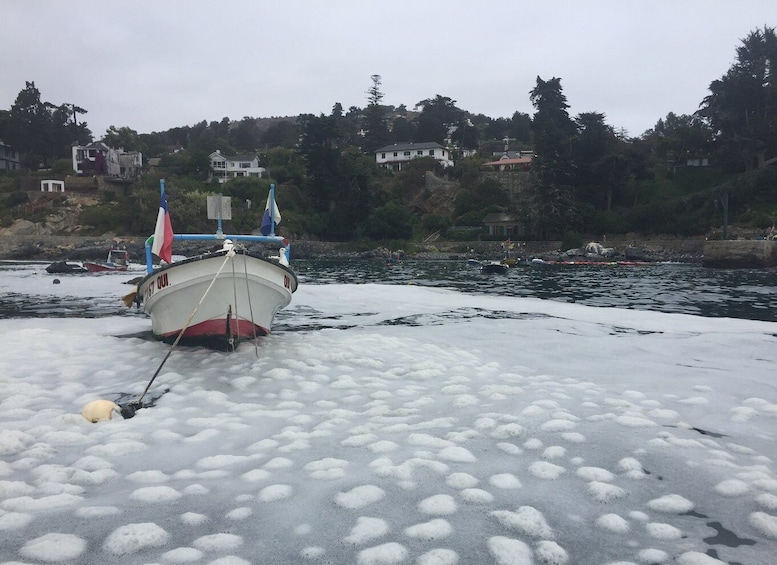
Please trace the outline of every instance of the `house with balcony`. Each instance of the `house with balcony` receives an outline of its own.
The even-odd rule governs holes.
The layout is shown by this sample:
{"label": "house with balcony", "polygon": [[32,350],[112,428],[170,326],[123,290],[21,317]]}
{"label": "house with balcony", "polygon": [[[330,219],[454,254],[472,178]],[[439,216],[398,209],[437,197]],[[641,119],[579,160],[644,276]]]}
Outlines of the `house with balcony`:
{"label": "house with balcony", "polygon": [[397,143],[377,149],[375,153],[376,164],[395,171],[399,171],[413,159],[424,157],[428,157],[436,160],[444,167],[449,167],[454,165],[449,151],[443,146],[435,142],[407,143]]}
{"label": "house with balcony", "polygon": [[8,171],[11,170],[16,170],[20,169],[20,157],[19,152],[9,145],[0,140],[0,170]]}
{"label": "house with balcony", "polygon": [[266,170],[264,167],[259,166],[259,157],[256,155],[239,155],[231,156],[223,155],[219,149],[209,155],[210,162],[209,181],[215,178],[220,183],[224,183],[234,178],[243,177],[247,177],[262,178]]}
{"label": "house with balcony", "polygon": [[76,145],[72,146],[72,162],[73,170],[79,175],[92,174],[103,175],[123,180],[131,180],[137,178],[142,171],[142,153],[137,151],[125,152],[123,148],[113,149],[101,141],[91,143],[85,146]]}

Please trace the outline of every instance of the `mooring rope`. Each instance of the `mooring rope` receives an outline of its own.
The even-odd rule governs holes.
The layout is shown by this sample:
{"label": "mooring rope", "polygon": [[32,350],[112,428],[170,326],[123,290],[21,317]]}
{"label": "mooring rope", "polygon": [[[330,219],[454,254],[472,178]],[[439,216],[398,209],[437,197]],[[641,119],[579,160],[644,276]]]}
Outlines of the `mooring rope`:
{"label": "mooring rope", "polygon": [[137,400],[129,403],[129,405],[139,405],[148,391],[164,365],[179,342],[197,312],[228,261],[234,257],[235,253],[234,249],[230,249],[226,254],[224,261],[216,273],[202,297],[192,312],[187,321],[180,331],[178,335],[154,374],[143,392]]}
{"label": "mooring rope", "polygon": [[[238,298],[236,286],[236,278],[235,261],[233,261],[231,265],[232,269],[233,294],[234,306],[234,318],[236,321],[237,339],[237,343],[239,343],[240,337],[240,317],[238,305]],[[233,352],[236,348],[235,339],[232,333],[232,329],[231,327],[232,321],[229,320],[227,329],[230,340],[229,346]]]}
{"label": "mooring rope", "polygon": [[247,265],[247,252],[245,249],[243,254],[244,260],[244,268],[246,288],[247,296],[249,307],[249,312],[253,333],[253,339],[254,343],[255,355],[257,359],[259,358],[256,329],[256,325],[254,321],[251,298],[250,287],[248,278]]}

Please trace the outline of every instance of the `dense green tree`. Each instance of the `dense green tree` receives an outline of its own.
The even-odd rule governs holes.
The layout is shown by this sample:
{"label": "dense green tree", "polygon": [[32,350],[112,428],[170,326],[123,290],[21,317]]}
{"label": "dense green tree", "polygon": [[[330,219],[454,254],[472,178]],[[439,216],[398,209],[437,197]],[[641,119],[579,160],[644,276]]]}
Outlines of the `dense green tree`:
{"label": "dense green tree", "polygon": [[388,240],[407,239],[411,237],[413,231],[412,224],[408,215],[403,206],[395,202],[390,202],[374,209],[369,215],[365,224],[365,235],[376,240]]}
{"label": "dense green tree", "polygon": [[486,125],[483,132],[485,139],[490,140],[500,140],[500,142],[509,136],[511,126],[511,122],[507,118],[502,117],[490,120]]}
{"label": "dense green tree", "polygon": [[228,138],[231,146],[238,151],[246,153],[250,153],[255,151],[259,145],[259,133],[257,127],[256,120],[251,117],[245,117],[234,127],[228,129]]}
{"label": "dense green tree", "polygon": [[578,199],[582,202],[591,204],[599,209],[608,211],[612,209],[613,194],[621,190],[628,180],[629,166],[628,161],[624,154],[625,143],[616,136],[613,128],[605,123],[605,115],[597,112],[585,112],[574,118],[578,129],[574,144],[573,157]]}
{"label": "dense green tree", "polygon": [[137,136],[138,148],[143,154],[144,160],[160,157],[168,151],[168,147],[166,143],[166,136],[158,133],[153,133],[149,134],[140,134]]}
{"label": "dense green tree", "polygon": [[576,128],[567,111],[568,105],[562,90],[560,77],[545,81],[538,76],[535,88],[530,91],[530,99],[536,110],[532,122],[532,131],[536,156],[532,164],[530,190],[528,196],[529,208],[528,213],[536,229],[543,238],[555,234],[562,233],[577,223],[573,186],[572,154],[571,150]]}
{"label": "dense green tree", "polygon": [[118,128],[112,124],[104,135],[102,141],[110,147],[118,149],[118,148],[122,148],[126,151],[133,151],[137,150],[139,145],[137,131],[125,126]]}
{"label": "dense green tree", "polygon": [[299,148],[307,166],[308,177],[303,190],[313,208],[323,218],[321,235],[336,239],[348,239],[358,235],[359,228],[368,214],[372,196],[372,178],[376,173],[374,158],[364,154],[357,148],[348,144],[349,140],[343,138],[337,126],[339,116],[333,115],[316,117],[308,114],[302,118],[302,137]]}
{"label": "dense green tree", "polygon": [[444,145],[450,127],[461,124],[464,115],[463,111],[455,106],[456,101],[438,94],[435,98],[423,100],[417,103],[416,108],[421,108],[414,139],[411,141],[420,142],[436,142]]}
{"label": "dense green tree", "polygon": [[86,110],[74,104],[66,103],[52,109],[52,121],[53,133],[54,155],[64,158],[70,157],[70,149],[73,144],[77,144],[86,145],[92,141],[92,133],[88,128],[86,122],[78,123],[78,114],[87,114]]}
{"label": "dense green tree", "polygon": [[298,151],[284,147],[274,147],[264,154],[264,162],[269,178],[278,183],[290,183],[299,187],[305,184],[307,173],[302,157]]}
{"label": "dense green tree", "polygon": [[508,137],[515,139],[519,146],[529,147],[532,143],[532,119],[530,115],[525,113],[516,111],[512,116],[510,122],[510,126],[508,132]]}
{"label": "dense green tree", "polygon": [[77,113],[83,114],[87,111],[73,104],[65,104],[58,106],[42,100],[41,95],[34,82],[26,82],[25,87],[18,95],[9,111],[0,118],[0,137],[24,155],[25,165],[31,168],[37,168],[39,164],[50,165],[54,159],[68,157],[70,152],[70,145],[75,142],[92,140],[86,122],[77,123]]}
{"label": "dense green tree", "polygon": [[758,29],[750,33],[736,50],[736,60],[723,77],[712,82],[709,87],[710,94],[703,100],[699,114],[708,120],[714,131],[718,157],[723,160],[728,156],[735,156],[741,164],[742,169],[749,170],[777,162],[777,68],[777,37],[774,29],[764,26],[763,30]]}
{"label": "dense green tree", "polygon": [[466,117],[466,113],[462,113],[462,117],[460,122],[450,128],[452,130],[451,139],[454,145],[459,147],[463,150],[474,150],[478,148],[480,135],[479,131],[470,118]]}
{"label": "dense green tree", "polygon": [[235,149],[229,142],[228,118],[224,118],[221,123],[213,122],[209,125],[203,121],[190,128],[188,135],[187,148],[196,149],[210,154],[214,151],[219,150],[225,155],[233,155],[237,153]]}
{"label": "dense green tree", "polygon": [[295,146],[299,140],[299,128],[296,123],[289,120],[282,120],[270,126],[264,131],[259,136],[260,145],[267,147],[284,147],[291,148]]}
{"label": "dense green tree", "polygon": [[670,112],[664,119],[659,119],[654,128],[646,131],[642,137],[652,143],[656,158],[673,171],[678,165],[683,165],[691,158],[706,158],[710,154],[712,142],[712,128],[698,115],[676,115]]}
{"label": "dense green tree", "polygon": [[359,119],[353,119],[356,117],[344,114],[342,104],[338,102],[332,107],[331,116],[336,132],[336,136],[339,140],[339,144],[343,147],[352,146],[359,146],[362,142],[362,138],[358,133],[359,123]]}
{"label": "dense green tree", "polygon": [[193,148],[173,153],[164,154],[161,160],[161,165],[165,170],[177,175],[186,176],[200,180],[205,180],[208,176],[210,165],[209,153],[200,149]]}
{"label": "dense green tree", "polygon": [[340,181],[338,167],[341,150],[341,141],[338,136],[334,116],[324,116],[323,114],[318,117],[311,115],[304,115],[300,117],[302,131],[299,150],[305,161],[311,179],[305,190],[316,209],[322,211],[328,210],[336,193]]}
{"label": "dense green tree", "polygon": [[367,154],[372,154],[379,148],[388,144],[390,138],[386,120],[384,107],[380,104],[385,94],[380,90],[381,84],[381,75],[371,75],[372,85],[366,93],[368,96],[368,104],[365,110],[364,128],[365,132],[362,148]]}

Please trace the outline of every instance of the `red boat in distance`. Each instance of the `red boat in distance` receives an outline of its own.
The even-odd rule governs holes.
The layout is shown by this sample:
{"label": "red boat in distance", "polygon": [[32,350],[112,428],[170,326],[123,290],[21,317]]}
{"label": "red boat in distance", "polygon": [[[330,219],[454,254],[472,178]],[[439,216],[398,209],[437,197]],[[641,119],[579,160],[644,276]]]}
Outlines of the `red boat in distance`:
{"label": "red boat in distance", "polygon": [[84,262],[83,265],[88,272],[126,271],[128,269],[129,259],[129,255],[126,249],[118,249],[110,248],[105,263],[91,262]]}

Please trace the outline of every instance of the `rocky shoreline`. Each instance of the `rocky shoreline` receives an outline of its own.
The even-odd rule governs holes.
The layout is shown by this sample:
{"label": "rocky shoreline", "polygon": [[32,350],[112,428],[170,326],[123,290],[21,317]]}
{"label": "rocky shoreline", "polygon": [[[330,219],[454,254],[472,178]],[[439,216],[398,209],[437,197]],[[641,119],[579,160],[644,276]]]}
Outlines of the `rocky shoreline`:
{"label": "rocky shoreline", "polygon": [[[558,251],[560,242],[551,241],[539,242],[527,242],[519,245],[513,256],[528,258],[534,257],[549,260],[595,260],[664,261],[688,263],[701,263],[705,240],[660,238],[648,240],[626,239],[599,244],[595,243],[588,244],[587,248],[562,252]],[[143,262],[145,238],[119,237],[108,234],[96,237],[57,235],[16,235],[0,235],[0,260],[56,261],[67,260],[79,261],[104,259],[110,246],[123,247],[128,250],[133,261]],[[498,259],[504,256],[500,242],[435,242],[431,244],[412,244],[406,250],[393,250],[378,248],[366,251],[353,251],[348,244],[305,240],[292,242],[293,258],[302,259],[326,258],[331,259],[384,259],[400,254],[406,259],[419,259],[430,260],[478,258],[485,259]],[[176,242],[176,254],[191,255],[210,250],[214,247],[213,243],[193,242]]]}

